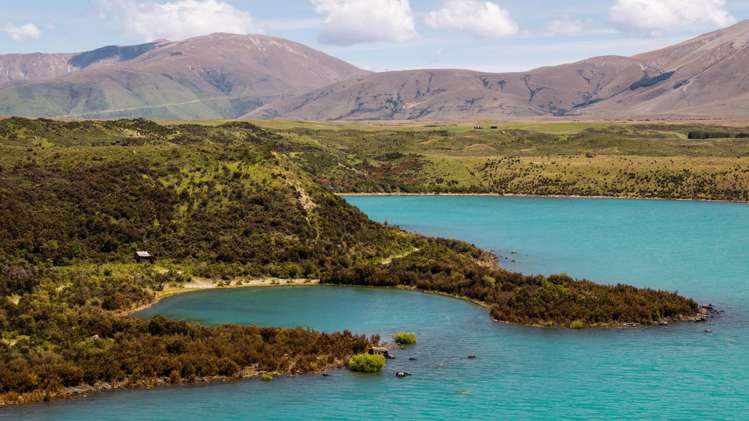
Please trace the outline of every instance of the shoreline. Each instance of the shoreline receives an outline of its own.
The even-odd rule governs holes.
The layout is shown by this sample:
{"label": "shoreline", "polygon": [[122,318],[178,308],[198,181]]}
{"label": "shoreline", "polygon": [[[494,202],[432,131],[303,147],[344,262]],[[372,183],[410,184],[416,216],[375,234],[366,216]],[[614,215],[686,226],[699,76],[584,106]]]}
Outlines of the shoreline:
{"label": "shoreline", "polygon": [[[568,326],[549,324],[524,324],[506,321],[497,319],[491,315],[492,304],[465,296],[457,295],[439,291],[431,291],[408,286],[398,285],[391,287],[383,287],[341,284],[318,284],[321,286],[348,287],[382,289],[391,289],[415,292],[460,300],[480,307],[487,311],[491,320],[497,323],[511,326],[549,329],[580,330],[578,329],[573,329]],[[599,323],[585,326],[582,330],[597,329],[622,329],[639,328],[660,327],[667,326],[673,323],[684,322],[698,323],[707,321],[711,318],[718,314],[716,309],[710,305],[699,305],[698,312],[690,316],[684,315],[677,318],[671,317],[662,319],[658,323],[650,324],[645,324],[628,322],[612,323]]]}
{"label": "shoreline", "polygon": [[233,377],[220,375],[214,376],[196,377],[192,380],[183,380],[176,383],[172,382],[169,377],[157,377],[135,382],[129,379],[116,382],[101,382],[94,385],[86,385],[67,387],[56,393],[31,392],[14,396],[15,399],[9,399],[13,391],[0,396],[0,410],[4,408],[31,405],[46,402],[80,399],[86,399],[92,394],[123,391],[128,390],[150,390],[158,388],[188,386],[209,385],[219,383],[229,383],[243,381],[260,380],[265,375],[271,375],[273,379],[277,377],[295,377],[307,375],[321,375],[330,370],[340,370],[346,366],[345,361],[336,359],[335,361],[313,371],[307,372],[278,372],[259,371],[254,367],[244,367],[239,375]]}
{"label": "shoreline", "polygon": [[[171,297],[204,291],[276,287],[302,287],[306,286],[333,287],[396,290],[413,292],[444,297],[464,301],[482,308],[486,311],[491,320],[497,323],[516,326],[536,328],[571,329],[567,326],[550,324],[540,324],[536,323],[526,324],[515,323],[497,319],[491,315],[492,304],[464,296],[438,291],[425,290],[414,287],[401,285],[391,286],[372,286],[349,284],[337,284],[323,283],[318,279],[259,279],[246,281],[241,285],[217,286],[204,279],[194,283],[190,287],[174,288],[166,291],[162,294],[156,296],[152,302],[122,313],[119,315],[127,317],[150,308]],[[625,322],[619,323],[599,323],[586,326],[584,329],[622,329],[637,328],[660,327],[679,322],[690,322],[695,323],[705,321],[707,316],[711,316],[710,312],[704,312],[708,307],[704,305],[700,305],[698,312],[690,316],[684,315],[678,318],[666,318],[650,325],[645,324]]]}
{"label": "shoreline", "polygon": [[[274,377],[292,377],[302,375],[318,375],[330,370],[345,368],[345,361],[337,360],[314,371],[308,372],[272,372],[258,371],[256,367],[244,367],[238,376],[217,376],[197,377],[192,380],[174,383],[167,377],[158,377],[136,382],[128,379],[114,383],[103,382],[92,385],[83,385],[67,387],[55,393],[38,393],[34,392],[14,396],[12,393],[0,394],[0,408],[14,406],[28,405],[41,402],[85,398],[90,394],[126,390],[151,389],[169,386],[185,386],[259,379],[265,374],[269,374]],[[240,285],[229,285],[223,286],[204,278],[199,278],[192,282],[179,287],[168,288],[155,294],[153,300],[147,303],[125,311],[117,312],[119,317],[132,317],[137,313],[152,307],[166,299],[179,295],[214,290],[277,287],[295,287],[320,285],[320,280],[314,279],[250,279],[242,280]]]}
{"label": "shoreline", "polygon": [[156,293],[152,301],[134,308],[120,312],[119,315],[127,317],[146,310],[171,297],[185,294],[211,290],[257,288],[291,286],[289,287],[322,285],[319,279],[277,279],[273,278],[261,279],[242,280],[240,285],[232,284],[222,286],[203,278],[194,281],[179,287],[170,288]]}
{"label": "shoreline", "polygon": [[627,196],[617,196],[595,195],[586,196],[582,195],[561,195],[555,194],[551,195],[535,194],[495,193],[457,193],[451,192],[447,193],[435,192],[414,193],[408,192],[386,193],[381,192],[363,193],[359,192],[351,193],[347,193],[335,192],[336,196],[364,197],[368,196],[375,197],[396,197],[400,196],[405,197],[437,196],[458,197],[487,197],[510,198],[536,198],[559,199],[579,199],[602,200],[632,200],[655,201],[693,202],[716,203],[741,204],[749,204],[749,201],[739,200],[711,199],[677,198],[655,197]]}
{"label": "shoreline", "polygon": [[[268,374],[274,377],[293,377],[303,375],[320,375],[329,370],[343,369],[345,361],[337,360],[314,371],[308,372],[270,372],[258,371],[256,367],[244,367],[238,376],[219,376],[197,377],[190,380],[174,383],[167,377],[159,377],[136,382],[128,379],[114,383],[103,382],[92,385],[83,385],[65,388],[56,393],[34,393],[15,395],[11,393],[0,395],[0,408],[14,406],[28,405],[41,402],[86,398],[90,394],[125,390],[150,389],[171,386],[185,386],[259,379]],[[496,323],[521,327],[562,329],[572,330],[568,327],[555,325],[533,324],[521,324],[498,320],[491,315],[492,304],[464,296],[438,291],[431,291],[408,286],[399,285],[391,287],[385,286],[371,286],[323,283],[317,279],[261,279],[243,280],[240,285],[231,285],[221,286],[206,279],[199,279],[181,287],[167,289],[156,295],[151,302],[120,313],[121,317],[132,317],[136,313],[152,307],[164,300],[174,296],[205,291],[276,287],[301,287],[310,286],[344,288],[360,288],[408,291],[460,300],[482,308],[487,312],[491,320]],[[660,327],[678,322],[690,322],[695,323],[708,320],[714,315],[706,310],[708,306],[702,306],[696,315],[663,319],[658,324],[648,325],[633,323],[605,323],[586,326],[584,329],[618,329]]]}
{"label": "shoreline", "polygon": [[[119,315],[124,317],[133,316],[137,313],[144,311],[157,305],[167,299],[181,295],[216,290],[226,290],[260,288],[279,287],[304,287],[308,286],[376,289],[408,291],[440,296],[468,302],[489,311],[492,307],[488,303],[463,296],[455,295],[437,291],[422,290],[414,287],[402,286],[384,287],[347,284],[335,284],[323,283],[318,279],[261,279],[259,280],[252,280],[250,284],[236,285],[220,286],[216,284],[209,284],[204,280],[190,284],[186,287],[172,288],[156,295],[152,301],[129,310],[119,313]],[[502,321],[497,320],[491,319],[501,323],[507,323]]]}

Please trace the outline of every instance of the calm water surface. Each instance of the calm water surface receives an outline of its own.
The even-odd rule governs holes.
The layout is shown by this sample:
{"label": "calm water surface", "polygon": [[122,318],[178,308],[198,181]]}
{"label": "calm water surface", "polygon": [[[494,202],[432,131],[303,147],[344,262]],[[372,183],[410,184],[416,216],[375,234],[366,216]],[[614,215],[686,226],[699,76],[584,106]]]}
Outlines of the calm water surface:
{"label": "calm water surface", "polygon": [[[726,315],[710,325],[711,334],[704,333],[705,325],[681,324],[664,328],[574,331],[499,325],[491,322],[484,310],[465,302],[433,295],[378,289],[319,287],[279,288],[204,292],[174,297],[149,310],[144,316],[159,314],[211,324],[228,322],[307,327],[329,331],[344,329],[387,336],[400,329],[416,331],[420,344],[400,353],[381,376],[364,376],[338,370],[330,377],[310,376],[192,387],[171,387],[150,391],[129,391],[97,394],[86,399],[0,410],[0,419],[57,420],[122,420],[149,419],[210,420],[275,419],[602,419],[749,419],[749,206],[723,203],[472,197],[350,197],[350,201],[374,218],[427,234],[463,239],[497,252],[508,268],[533,274],[563,272],[604,282],[623,282],[678,291],[727,310]],[[404,368],[415,376],[400,381],[392,374]],[[468,361],[469,353],[479,357]]]}

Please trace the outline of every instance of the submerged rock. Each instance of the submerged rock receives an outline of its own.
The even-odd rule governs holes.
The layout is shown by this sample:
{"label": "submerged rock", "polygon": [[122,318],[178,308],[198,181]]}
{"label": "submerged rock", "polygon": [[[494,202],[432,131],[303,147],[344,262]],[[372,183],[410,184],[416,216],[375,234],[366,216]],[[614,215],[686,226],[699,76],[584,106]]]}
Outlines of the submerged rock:
{"label": "submerged rock", "polygon": [[719,315],[723,313],[723,311],[716,308],[711,304],[707,304],[700,307],[697,314],[688,320],[692,320],[696,322],[706,322]]}
{"label": "submerged rock", "polygon": [[386,347],[374,347],[370,349],[369,349],[368,353],[371,355],[382,355],[387,359],[395,359],[395,355],[389,351],[391,350]]}

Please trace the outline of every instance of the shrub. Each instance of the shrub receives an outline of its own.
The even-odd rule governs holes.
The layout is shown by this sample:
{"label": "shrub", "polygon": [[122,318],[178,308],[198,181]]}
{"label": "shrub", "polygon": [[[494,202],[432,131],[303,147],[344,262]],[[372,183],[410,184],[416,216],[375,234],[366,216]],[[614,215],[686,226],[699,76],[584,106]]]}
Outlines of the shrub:
{"label": "shrub", "polygon": [[416,344],[416,335],[411,332],[402,332],[404,331],[393,334],[393,338],[396,343],[400,345],[412,345]]}
{"label": "shrub", "polygon": [[578,330],[580,329],[584,329],[586,326],[584,321],[577,319],[579,320],[574,320],[570,325],[570,329],[574,329]]}
{"label": "shrub", "polygon": [[382,355],[358,354],[350,358],[348,365],[349,369],[356,372],[367,373],[379,373],[385,364],[385,357]]}

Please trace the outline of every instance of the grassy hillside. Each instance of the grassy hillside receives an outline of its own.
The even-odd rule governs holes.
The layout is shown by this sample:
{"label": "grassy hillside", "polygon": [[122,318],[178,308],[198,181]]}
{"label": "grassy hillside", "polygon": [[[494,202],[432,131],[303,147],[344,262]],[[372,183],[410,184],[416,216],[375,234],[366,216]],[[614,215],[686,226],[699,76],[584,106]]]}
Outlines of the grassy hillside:
{"label": "grassy hillside", "polygon": [[[298,373],[339,366],[350,356],[379,341],[346,333],[327,335],[304,331],[235,327],[210,328],[160,319],[145,321],[124,317],[129,310],[151,302],[161,291],[199,279],[233,285],[241,279],[316,278],[331,283],[412,287],[468,297],[484,302],[497,320],[548,326],[570,326],[572,322],[589,326],[617,326],[627,323],[652,324],[695,316],[698,304],[675,294],[621,286],[602,286],[565,277],[529,277],[503,271],[489,254],[461,242],[427,238],[375,223],[318,183],[299,164],[306,145],[242,122],[214,127],[194,125],[163,126],[144,120],[66,123],[47,120],[6,119],[0,123],[0,372],[11,374],[0,377],[0,402],[36,400],[107,385],[117,387],[241,377],[261,372]],[[157,267],[130,264],[135,250],[149,250],[160,259]],[[288,355],[280,360],[270,356]]]}
{"label": "grassy hillside", "polygon": [[164,75],[142,74],[123,74],[119,77],[125,80],[115,81],[107,80],[98,84],[76,83],[58,83],[36,84],[0,89],[0,115],[45,116],[69,116],[79,118],[106,118],[151,117],[188,119],[195,118],[232,118],[267,101],[268,97],[256,96],[247,96],[240,98],[232,98],[219,92],[213,95],[203,95],[189,86],[185,86]]}
{"label": "grassy hillside", "polygon": [[749,201],[749,141],[745,138],[688,139],[690,133],[703,132],[733,134],[749,131],[744,129],[689,125],[649,124],[561,123],[506,124],[492,130],[487,123],[476,129],[471,125],[419,125],[385,126],[357,124],[339,125],[308,123],[262,123],[272,127],[287,140],[291,158],[309,172],[323,185],[337,192],[437,192],[601,196]]}
{"label": "grassy hillside", "polygon": [[36,263],[49,261],[57,265],[91,261],[103,262],[129,260],[136,249],[147,249],[164,259],[234,264],[244,274],[286,277],[315,277],[334,260],[369,261],[400,253],[408,247],[401,232],[383,229],[314,183],[273,148],[273,135],[249,126],[213,128],[186,125],[174,130],[143,121],[62,124],[53,122],[6,120],[0,129],[14,138],[0,142],[6,152],[0,160],[2,170],[3,217],[13,232],[0,237],[0,251]]}

